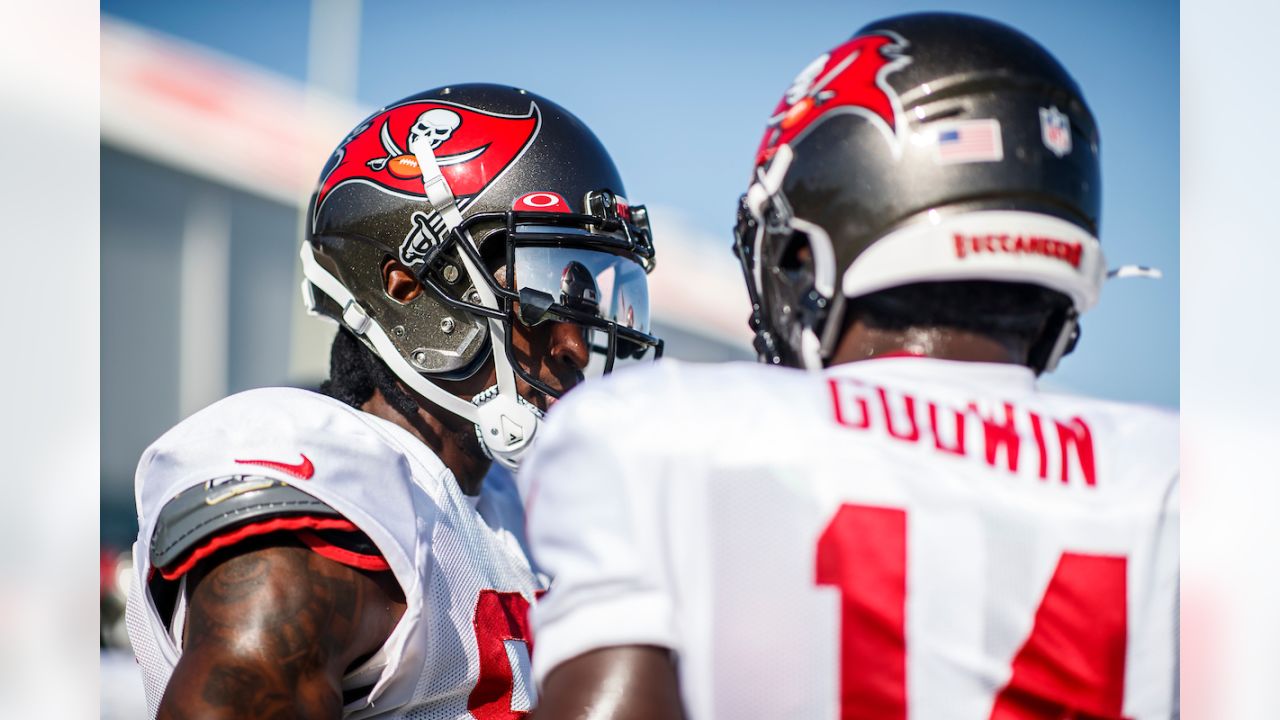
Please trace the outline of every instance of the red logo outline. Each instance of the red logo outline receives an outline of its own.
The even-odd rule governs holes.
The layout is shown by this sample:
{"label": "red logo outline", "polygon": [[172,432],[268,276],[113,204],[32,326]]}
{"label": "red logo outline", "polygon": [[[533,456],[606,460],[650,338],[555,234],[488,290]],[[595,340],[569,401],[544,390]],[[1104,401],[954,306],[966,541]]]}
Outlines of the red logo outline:
{"label": "red logo outline", "polygon": [[879,30],[851,39],[816,59],[799,74],[778,104],[768,122],[766,131],[757,153],[757,165],[767,162],[781,145],[797,141],[822,120],[837,114],[852,113],[864,117],[883,133],[896,159],[901,154],[905,130],[900,98],[887,81],[888,75],[910,64],[912,58],[904,53],[910,43],[893,31]]}

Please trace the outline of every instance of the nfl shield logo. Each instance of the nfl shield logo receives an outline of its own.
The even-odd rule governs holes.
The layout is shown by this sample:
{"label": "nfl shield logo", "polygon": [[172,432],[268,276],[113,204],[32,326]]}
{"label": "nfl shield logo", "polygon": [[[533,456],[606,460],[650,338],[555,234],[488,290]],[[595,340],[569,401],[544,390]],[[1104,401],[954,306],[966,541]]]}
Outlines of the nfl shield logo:
{"label": "nfl shield logo", "polygon": [[1071,152],[1072,147],[1070,126],[1068,117],[1054,106],[1048,108],[1039,108],[1042,133],[1042,139],[1045,146],[1059,158],[1063,157]]}

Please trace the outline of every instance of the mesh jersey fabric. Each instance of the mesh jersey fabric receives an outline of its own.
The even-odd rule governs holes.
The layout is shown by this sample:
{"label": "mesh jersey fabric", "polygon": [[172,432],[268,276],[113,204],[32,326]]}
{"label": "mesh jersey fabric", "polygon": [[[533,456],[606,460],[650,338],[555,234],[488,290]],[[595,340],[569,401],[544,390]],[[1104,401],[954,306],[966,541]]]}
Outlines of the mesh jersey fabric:
{"label": "mesh jersey fabric", "polygon": [[[511,477],[499,471],[486,477],[479,500],[463,495],[452,473],[429,448],[398,426],[316,393],[290,388],[268,388],[243,392],[220,401],[179,423],[144,452],[134,479],[140,531],[134,547],[134,575],[127,611],[128,632],[143,673],[150,712],[153,717],[182,648],[158,612],[148,589],[150,542],[160,508],[181,491],[209,480],[244,474],[263,475],[294,485],[339,511],[375,543],[405,594],[407,610],[385,644],[364,667],[352,669],[343,688],[374,681],[370,694],[344,708],[344,718],[468,718],[473,691],[486,675],[490,684],[529,687],[527,649],[512,652],[507,667],[482,666],[483,649],[524,617],[476,617],[486,594],[503,594],[508,615],[527,606],[547,583],[531,564],[524,547],[523,512]],[[313,477],[304,479],[269,465],[236,462],[250,459],[295,464],[301,455],[314,465]],[[509,712],[525,710],[533,699],[512,691]],[[510,644],[528,643],[518,635]]]}
{"label": "mesh jersey fabric", "polygon": [[666,361],[585,386],[551,409],[543,436],[519,477],[534,557],[556,582],[533,611],[535,681],[575,655],[603,647],[638,644],[666,646],[675,653],[686,708],[692,718],[839,717],[843,696],[889,698],[910,718],[988,718],[1013,702],[1081,702],[1079,709],[1117,717],[1154,718],[1177,714],[1178,420],[1172,412],[1038,391],[1031,371],[1018,366],[899,357],[847,364],[817,374],[752,364],[698,366]]}

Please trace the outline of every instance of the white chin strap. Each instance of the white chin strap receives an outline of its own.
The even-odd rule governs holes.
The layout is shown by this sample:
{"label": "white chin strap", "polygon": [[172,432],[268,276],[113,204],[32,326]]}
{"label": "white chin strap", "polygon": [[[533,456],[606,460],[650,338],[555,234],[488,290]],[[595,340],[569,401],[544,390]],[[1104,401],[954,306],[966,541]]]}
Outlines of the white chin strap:
{"label": "white chin strap", "polygon": [[[478,411],[478,419],[463,415],[476,424],[483,441],[482,446],[495,461],[514,471],[541,423],[535,408],[520,396],[516,388],[515,373],[505,351],[505,329],[501,321],[491,318],[487,320],[490,329],[491,353],[495,366],[498,393],[483,400],[478,399],[490,393],[483,393],[474,401]],[[432,207],[444,220],[447,232],[452,232],[463,220],[450,187],[441,172],[429,145],[418,143],[414,153],[421,169],[427,198]],[[499,310],[497,299],[488,282],[488,270],[477,266],[469,254],[459,249],[458,255],[484,308]]]}
{"label": "white chin strap", "polygon": [[[541,413],[517,393],[515,373],[505,351],[505,328],[500,320],[488,319],[491,351],[496,373],[497,385],[468,402],[439,387],[413,368],[392,343],[385,330],[361,307],[347,288],[319,264],[309,243],[305,241],[300,249],[304,274],[303,293],[310,309],[314,307],[309,284],[319,289],[343,307],[342,323],[354,333],[365,337],[396,376],[414,391],[442,408],[475,424],[483,448],[490,457],[513,471],[532,442],[541,423]],[[444,221],[448,233],[462,224],[462,217],[448,183],[442,175],[431,150],[420,143],[415,155],[422,170],[425,191],[432,208]],[[489,284],[486,270],[477,266],[468,253],[459,249],[458,254],[483,307],[499,310],[497,299]]]}

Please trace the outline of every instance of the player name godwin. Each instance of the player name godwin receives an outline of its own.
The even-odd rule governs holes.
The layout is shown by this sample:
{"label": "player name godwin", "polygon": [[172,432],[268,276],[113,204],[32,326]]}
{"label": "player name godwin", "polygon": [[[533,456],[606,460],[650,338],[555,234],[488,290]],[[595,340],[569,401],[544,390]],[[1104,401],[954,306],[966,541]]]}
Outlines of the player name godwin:
{"label": "player name godwin", "polygon": [[1083,482],[1089,488],[1097,485],[1091,429],[1081,417],[1053,418],[1006,401],[995,407],[981,407],[973,402],[957,407],[851,378],[830,378],[829,382],[835,420],[841,426],[851,430],[882,433],[898,441],[928,447],[942,454],[973,458],[1013,474],[1031,475],[1047,482],[1056,481],[1064,485]]}

